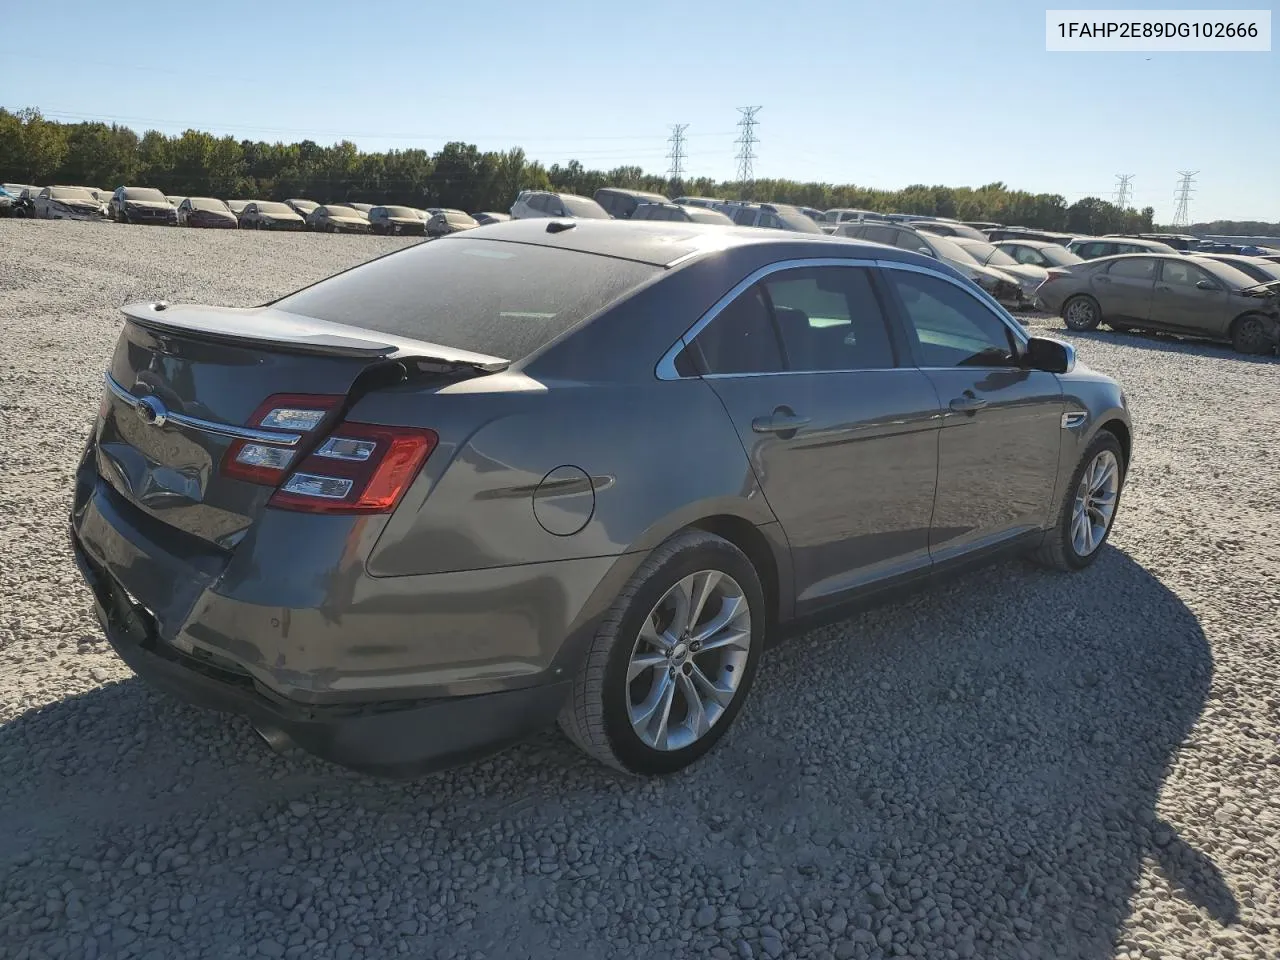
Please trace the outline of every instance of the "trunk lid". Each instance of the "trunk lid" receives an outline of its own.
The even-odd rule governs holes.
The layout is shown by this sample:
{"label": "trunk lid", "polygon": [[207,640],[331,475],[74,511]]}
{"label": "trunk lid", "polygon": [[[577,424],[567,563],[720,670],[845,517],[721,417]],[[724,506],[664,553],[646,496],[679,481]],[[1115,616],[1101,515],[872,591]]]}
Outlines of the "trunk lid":
{"label": "trunk lid", "polygon": [[[270,307],[244,309],[158,304],[125,306],[126,323],[108,371],[97,430],[96,456],[99,475],[122,497],[156,519],[219,547],[232,548],[266,507],[275,487],[227,475],[223,465],[233,444],[260,441],[292,451],[295,465],[339,421],[352,400],[368,390],[426,372],[438,375],[496,371],[507,365],[499,359],[300,316]],[[272,408],[326,409],[322,422],[309,430],[290,422],[261,423],[267,398]]]}

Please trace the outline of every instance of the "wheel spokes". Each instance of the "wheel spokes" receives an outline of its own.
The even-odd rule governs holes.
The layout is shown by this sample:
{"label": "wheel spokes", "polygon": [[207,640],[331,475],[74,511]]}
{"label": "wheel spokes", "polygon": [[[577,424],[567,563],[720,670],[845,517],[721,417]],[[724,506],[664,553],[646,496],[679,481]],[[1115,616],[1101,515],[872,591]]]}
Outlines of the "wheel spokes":
{"label": "wheel spokes", "polygon": [[723,632],[748,610],[745,597],[724,597],[719,610],[701,629],[691,635],[690,639],[701,644],[703,650],[713,649],[727,644],[718,641],[717,635]]}
{"label": "wheel spokes", "polygon": [[691,675],[694,685],[705,695],[716,702],[721,707],[727,706],[732,699],[734,692],[733,688],[728,689],[717,686],[703,671],[696,663],[692,663]]}
{"label": "wheel spokes", "polygon": [[638,654],[633,657],[628,667],[627,683],[630,683],[643,673],[654,668],[666,669],[667,657],[662,653],[654,653],[652,654]]}
{"label": "wheel spokes", "polygon": [[712,593],[721,580],[722,576],[718,571],[705,571],[686,579],[690,584],[691,600],[686,618],[682,625],[686,633],[692,634]]}
{"label": "wheel spokes", "polygon": [[677,680],[683,698],[687,705],[687,725],[694,739],[698,739],[710,729],[710,722],[702,698],[692,680],[683,673],[678,673]]}

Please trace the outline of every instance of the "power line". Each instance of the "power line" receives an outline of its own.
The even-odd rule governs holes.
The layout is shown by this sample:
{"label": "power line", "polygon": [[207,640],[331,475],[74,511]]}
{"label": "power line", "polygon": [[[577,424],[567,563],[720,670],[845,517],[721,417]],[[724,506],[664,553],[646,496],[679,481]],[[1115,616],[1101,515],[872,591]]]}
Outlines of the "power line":
{"label": "power line", "polygon": [[1134,178],[1134,174],[1116,174],[1117,188],[1115,196],[1115,204],[1118,209],[1122,211],[1128,209],[1131,192],[1131,183]]}
{"label": "power line", "polygon": [[753,160],[757,157],[752,147],[760,141],[755,135],[756,115],[762,106],[737,108],[742,116],[739,123],[740,134],[735,143],[739,145],[739,151],[736,158],[738,163],[738,177],[745,195],[749,181],[753,181]]}
{"label": "power line", "polygon": [[668,140],[670,147],[668,157],[670,161],[669,178],[673,185],[677,185],[681,182],[684,172],[684,164],[686,157],[684,146],[685,142],[684,135],[689,123],[671,125],[672,133]]}
{"label": "power line", "polygon": [[1175,228],[1186,228],[1190,225],[1189,210],[1189,203],[1190,195],[1194,192],[1192,186],[1199,171],[1179,171],[1180,177],[1177,195],[1177,204],[1172,223]]}

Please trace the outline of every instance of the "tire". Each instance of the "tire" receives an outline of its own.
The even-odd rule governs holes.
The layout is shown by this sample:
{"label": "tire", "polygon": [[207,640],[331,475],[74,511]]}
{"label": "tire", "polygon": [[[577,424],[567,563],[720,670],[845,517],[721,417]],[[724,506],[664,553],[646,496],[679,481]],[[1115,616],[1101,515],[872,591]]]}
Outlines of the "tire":
{"label": "tire", "polygon": [[[766,609],[759,577],[750,560],[733,544],[708,532],[693,530],[675,535],[655,549],[627,583],[601,623],[572,684],[570,695],[558,718],[562,730],[584,753],[619,771],[640,775],[664,775],[680,770],[706,754],[729,729],[748,696],[763,646]],[[703,609],[700,628],[736,609],[725,630],[711,635],[724,645],[697,653],[681,632],[666,653],[640,636],[643,627],[655,639],[662,623],[664,635],[675,634],[674,624],[664,623],[666,605],[680,584],[691,583],[695,595],[705,573],[719,573],[714,589],[727,591],[728,596],[711,595]],[[656,721],[665,701],[670,722],[659,724],[661,744],[644,740],[631,721],[651,701],[659,706],[651,711]],[[704,720],[702,734],[695,733],[695,713],[684,690],[702,693],[697,678],[712,678],[721,697],[726,685],[732,688],[725,700],[709,699],[696,715]],[[636,656],[658,662],[627,679]],[[652,738],[655,723],[641,724]],[[657,691],[669,687],[674,691],[664,699]],[[750,624],[742,623],[742,603]]]}
{"label": "tire", "polygon": [[1103,318],[1100,307],[1096,300],[1087,295],[1078,295],[1069,299],[1064,305],[1062,311],[1062,316],[1067,327],[1074,331],[1082,332],[1095,330]]}
{"label": "tire", "polygon": [[[1033,560],[1041,565],[1065,571],[1081,570],[1094,562],[1108,538],[1119,508],[1126,470],[1121,446],[1116,436],[1108,430],[1101,430],[1088,446],[1063,493],[1053,528],[1046,531],[1044,542],[1032,556]],[[1114,492],[1111,497],[1111,511],[1100,534],[1085,552],[1080,550],[1074,537],[1077,499],[1087,472],[1092,470],[1097,462],[1108,454],[1114,459]],[[1096,533],[1096,524],[1090,530]]]}
{"label": "tire", "polygon": [[1270,353],[1275,347],[1274,342],[1267,336],[1262,316],[1255,314],[1246,314],[1237,318],[1233,323],[1231,329],[1232,346],[1237,352],[1248,355],[1258,355]]}

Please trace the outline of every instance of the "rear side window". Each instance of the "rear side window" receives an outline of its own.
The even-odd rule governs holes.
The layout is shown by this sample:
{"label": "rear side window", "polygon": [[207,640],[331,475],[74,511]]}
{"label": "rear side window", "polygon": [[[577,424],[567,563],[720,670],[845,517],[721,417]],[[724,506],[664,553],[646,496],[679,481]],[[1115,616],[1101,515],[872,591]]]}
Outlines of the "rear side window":
{"label": "rear side window", "polygon": [[754,225],[756,217],[756,211],[751,208],[739,208],[733,212],[733,220],[735,224],[749,226]]}
{"label": "rear side window", "polygon": [[782,354],[771,316],[768,301],[761,285],[755,284],[720,312],[694,340],[694,345],[702,360],[702,368],[709,374],[738,374],[776,372],[783,369]]}
{"label": "rear side window", "polygon": [[527,204],[531,209],[541,212],[547,212],[549,197],[544,194],[535,194],[527,199]]}
{"label": "rear side window", "polygon": [[297,314],[515,361],[526,356],[662,271],[657,267],[626,260],[532,245],[457,238],[416,245],[336,275],[275,302],[275,307]]}
{"label": "rear side window", "polygon": [[889,245],[894,245],[897,238],[898,231],[890,227],[871,225],[861,225],[859,229],[859,236],[869,241]]}
{"label": "rear side window", "polygon": [[1143,280],[1150,280],[1154,278],[1155,268],[1155,261],[1149,258],[1140,257],[1137,258],[1118,260],[1111,264],[1107,271],[1110,276]]}
{"label": "rear side window", "polygon": [[783,271],[768,278],[764,284],[774,311],[789,371],[829,371],[887,369],[896,365],[887,327],[867,269],[851,267],[820,267]]}

